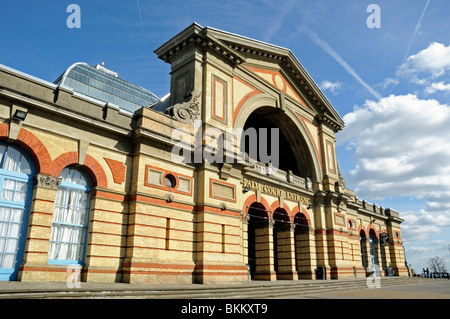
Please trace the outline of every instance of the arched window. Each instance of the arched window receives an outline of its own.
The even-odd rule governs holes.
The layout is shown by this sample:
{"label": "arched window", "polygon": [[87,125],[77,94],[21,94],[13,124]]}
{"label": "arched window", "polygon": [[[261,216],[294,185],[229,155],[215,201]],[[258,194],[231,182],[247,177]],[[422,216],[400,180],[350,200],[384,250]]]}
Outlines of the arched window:
{"label": "arched window", "polygon": [[81,171],[73,167],[66,167],[60,174],[62,181],[58,188],[55,203],[55,208],[50,240],[49,259],[49,263],[66,264],[84,264],[85,245],[86,241],[90,206],[90,191],[91,187],[90,182],[86,175]]}
{"label": "arched window", "polygon": [[361,259],[362,265],[365,269],[366,266],[365,253],[365,248],[366,236],[364,232],[364,231],[361,230],[360,233],[360,241],[361,255]]}
{"label": "arched window", "polygon": [[375,248],[376,250],[376,246],[375,242],[377,241],[376,235],[373,230],[372,228],[369,233],[370,252],[370,259],[372,266],[373,270],[375,270],[376,260],[376,253]]}
{"label": "arched window", "polygon": [[0,280],[15,280],[19,266],[22,260],[23,246],[26,228],[23,224],[27,219],[31,194],[32,183],[31,181],[34,171],[27,156],[16,148],[12,146],[4,144],[0,144]]}

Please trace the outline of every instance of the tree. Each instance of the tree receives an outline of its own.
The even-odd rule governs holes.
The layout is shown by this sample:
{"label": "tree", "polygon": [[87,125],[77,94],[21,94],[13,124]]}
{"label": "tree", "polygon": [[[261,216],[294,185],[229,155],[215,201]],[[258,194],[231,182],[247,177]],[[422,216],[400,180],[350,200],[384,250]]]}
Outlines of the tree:
{"label": "tree", "polygon": [[445,263],[443,259],[439,256],[435,256],[430,258],[427,264],[429,268],[430,272],[441,273],[446,273],[447,271]]}

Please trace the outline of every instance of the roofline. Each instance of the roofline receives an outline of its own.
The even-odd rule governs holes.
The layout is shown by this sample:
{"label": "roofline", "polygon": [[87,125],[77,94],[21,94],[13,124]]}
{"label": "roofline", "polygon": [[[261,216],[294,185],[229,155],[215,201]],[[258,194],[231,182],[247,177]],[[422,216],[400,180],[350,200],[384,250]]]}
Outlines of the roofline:
{"label": "roofline", "polygon": [[90,66],[87,63],[83,62],[76,62],[67,68],[63,74],[59,77],[58,78],[54,83],[58,83],[56,82],[60,81],[60,83],[64,83],[65,80],[69,72],[77,65],[86,65]]}
{"label": "roofline", "polygon": [[54,89],[56,89],[58,86],[55,84],[42,79],[36,77],[18,70],[7,66],[2,64],[0,64],[0,69],[4,69],[3,70],[13,74],[18,75],[29,80],[32,80],[41,84],[44,84]]}
{"label": "roofline", "polygon": [[283,62],[287,67],[297,73],[297,79],[300,75],[305,81],[308,87],[304,89],[316,98],[311,99],[318,105],[314,105],[322,111],[318,113],[320,120],[329,123],[338,130],[343,129],[345,125],[343,120],[331,103],[302,65],[290,49],[285,48],[250,38],[207,26],[203,27],[194,22],[158,48],[154,52],[159,58],[166,62],[170,63],[170,56],[174,55],[185,46],[195,41],[198,45],[205,42],[207,47],[212,45],[213,41],[220,49],[229,53],[235,57],[231,62],[239,64],[245,62],[245,57],[235,48],[225,42],[232,43],[244,47],[253,48],[264,53],[276,56],[277,62],[279,63]]}

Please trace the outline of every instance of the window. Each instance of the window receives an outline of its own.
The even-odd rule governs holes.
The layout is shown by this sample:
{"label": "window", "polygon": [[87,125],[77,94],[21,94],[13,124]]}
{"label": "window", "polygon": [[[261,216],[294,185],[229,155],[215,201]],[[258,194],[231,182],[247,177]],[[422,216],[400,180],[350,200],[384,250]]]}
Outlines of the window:
{"label": "window", "polygon": [[0,280],[15,280],[19,264],[21,263],[23,248],[23,240],[27,228],[22,225],[27,219],[32,185],[31,180],[33,173],[30,163],[26,155],[14,147],[0,143]]}
{"label": "window", "polygon": [[170,174],[166,174],[164,177],[164,185],[170,189],[174,188],[176,185],[176,179],[174,175]]}
{"label": "window", "polygon": [[68,264],[83,264],[90,206],[90,183],[88,178],[78,169],[71,167],[66,167],[61,173],[60,177],[62,181],[58,189],[55,202],[55,208],[50,241],[49,257],[49,263]]}

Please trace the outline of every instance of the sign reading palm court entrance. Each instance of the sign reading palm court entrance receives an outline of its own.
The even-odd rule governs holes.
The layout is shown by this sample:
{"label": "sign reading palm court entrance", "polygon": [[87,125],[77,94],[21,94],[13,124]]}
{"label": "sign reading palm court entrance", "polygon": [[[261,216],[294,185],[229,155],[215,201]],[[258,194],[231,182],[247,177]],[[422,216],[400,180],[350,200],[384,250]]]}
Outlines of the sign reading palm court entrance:
{"label": "sign reading palm court entrance", "polygon": [[311,205],[311,199],[307,197],[299,195],[298,194],[283,190],[283,189],[261,183],[253,180],[249,180],[244,177],[242,185],[243,189],[249,188],[247,189],[258,190],[267,194],[279,197],[283,197],[294,202],[299,202],[306,205]]}

